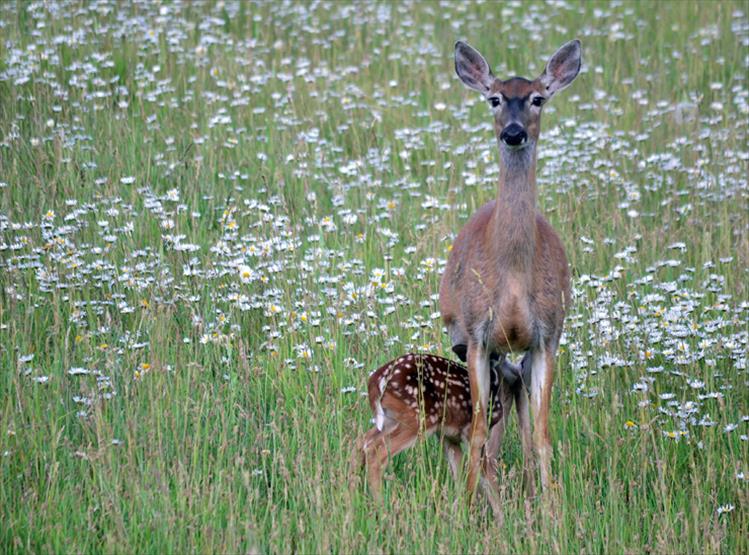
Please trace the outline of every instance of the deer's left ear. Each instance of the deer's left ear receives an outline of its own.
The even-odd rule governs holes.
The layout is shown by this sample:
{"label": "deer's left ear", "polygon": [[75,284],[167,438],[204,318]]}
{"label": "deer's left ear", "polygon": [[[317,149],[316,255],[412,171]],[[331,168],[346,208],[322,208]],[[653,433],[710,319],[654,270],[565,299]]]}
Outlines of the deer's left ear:
{"label": "deer's left ear", "polygon": [[568,86],[576,77],[580,71],[581,63],[581,44],[579,40],[575,39],[566,43],[551,57],[539,79],[550,95]]}

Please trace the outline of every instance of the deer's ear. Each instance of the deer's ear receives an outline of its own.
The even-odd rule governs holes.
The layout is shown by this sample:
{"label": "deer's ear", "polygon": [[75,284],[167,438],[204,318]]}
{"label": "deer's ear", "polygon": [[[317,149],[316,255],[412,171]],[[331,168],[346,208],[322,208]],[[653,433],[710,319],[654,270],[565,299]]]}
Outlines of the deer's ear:
{"label": "deer's ear", "polygon": [[568,86],[576,77],[580,71],[581,63],[581,45],[580,41],[575,39],[566,43],[551,57],[539,79],[550,95]]}
{"label": "deer's ear", "polygon": [[455,66],[456,72],[465,85],[486,96],[489,92],[490,88],[494,81],[489,65],[482,55],[475,49],[463,41],[458,41],[455,45]]}

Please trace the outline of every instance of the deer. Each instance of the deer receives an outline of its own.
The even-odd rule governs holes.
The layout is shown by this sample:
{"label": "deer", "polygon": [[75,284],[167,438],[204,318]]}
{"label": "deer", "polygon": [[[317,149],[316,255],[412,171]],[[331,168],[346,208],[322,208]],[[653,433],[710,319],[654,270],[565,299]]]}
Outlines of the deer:
{"label": "deer", "polygon": [[[518,76],[503,80],[494,76],[485,58],[465,41],[455,43],[455,70],[462,83],[485,97],[492,114],[500,161],[500,170],[496,197],[476,211],[455,238],[440,284],[439,301],[441,316],[455,354],[467,364],[472,412],[467,485],[469,502],[475,492],[488,432],[486,416],[489,404],[492,366],[511,356],[523,354],[522,365],[530,374],[525,387],[515,398],[524,461],[523,472],[528,495],[535,498],[535,471],[540,470],[542,492],[550,486],[551,445],[548,424],[556,355],[571,294],[568,263],[562,242],[537,207],[536,172],[537,147],[543,106],[557,93],[571,84],[581,68],[581,43],[573,39],[559,48],[548,61],[542,73],[533,81]],[[529,404],[532,410],[533,430],[531,436]]]}
{"label": "deer", "polygon": [[[364,466],[370,491],[376,502],[382,503],[381,487],[382,475],[389,459],[415,445],[419,439],[437,434],[441,439],[452,476],[457,482],[462,456],[462,443],[469,441],[472,421],[471,398],[468,372],[465,366],[446,358],[434,355],[408,353],[383,365],[371,374],[368,381],[368,399],[374,418],[374,426],[357,439],[352,455],[351,468],[352,477]],[[487,447],[487,456],[484,460],[484,471],[478,487],[488,500],[497,521],[501,523],[502,517],[497,479],[497,461],[509,411],[524,379],[523,368],[505,360],[493,365],[490,371],[488,425],[492,431],[492,437]]]}

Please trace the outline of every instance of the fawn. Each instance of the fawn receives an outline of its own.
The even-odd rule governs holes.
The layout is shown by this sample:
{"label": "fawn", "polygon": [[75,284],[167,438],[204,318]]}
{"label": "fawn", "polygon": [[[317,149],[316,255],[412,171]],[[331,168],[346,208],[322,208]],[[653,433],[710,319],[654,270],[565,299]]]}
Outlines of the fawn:
{"label": "fawn", "polygon": [[[357,440],[352,459],[352,473],[366,465],[368,483],[373,496],[378,502],[381,498],[380,488],[383,470],[389,457],[413,446],[420,437],[438,433],[444,447],[452,475],[457,479],[462,451],[461,442],[470,439],[472,416],[469,377],[465,366],[445,358],[427,354],[406,354],[385,364],[371,374],[368,384],[369,403],[374,415],[375,426]],[[523,378],[523,369],[503,359],[492,365],[490,376],[490,419],[488,424],[492,431],[484,463],[484,475],[479,485],[489,501],[496,518],[501,519],[497,482],[497,456],[506,424],[506,420],[514,398],[518,395]]]}

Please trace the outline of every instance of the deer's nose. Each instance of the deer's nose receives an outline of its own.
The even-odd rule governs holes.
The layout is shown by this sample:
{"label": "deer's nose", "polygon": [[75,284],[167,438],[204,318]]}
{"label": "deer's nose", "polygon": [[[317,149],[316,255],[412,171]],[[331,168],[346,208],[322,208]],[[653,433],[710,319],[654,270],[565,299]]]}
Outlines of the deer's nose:
{"label": "deer's nose", "polygon": [[524,128],[520,125],[516,123],[513,123],[505,127],[500,136],[501,141],[510,146],[518,146],[524,144],[527,140],[527,134]]}

